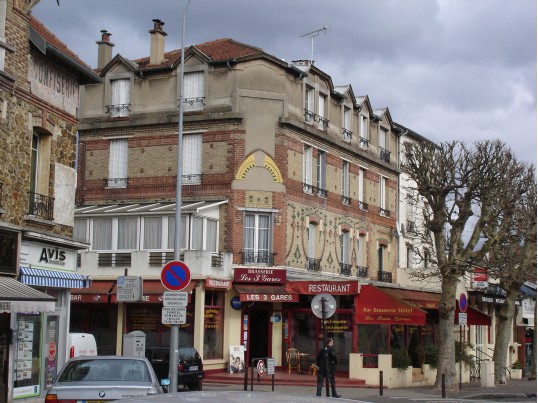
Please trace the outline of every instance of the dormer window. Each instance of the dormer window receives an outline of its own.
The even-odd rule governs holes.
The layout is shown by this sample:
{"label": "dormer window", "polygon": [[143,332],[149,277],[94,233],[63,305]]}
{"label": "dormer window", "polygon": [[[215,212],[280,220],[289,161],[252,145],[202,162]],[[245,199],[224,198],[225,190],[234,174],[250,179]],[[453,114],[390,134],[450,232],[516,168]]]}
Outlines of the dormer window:
{"label": "dormer window", "polygon": [[353,132],[352,131],[352,109],[348,107],[344,106],[343,122],[343,126],[342,131],[343,141],[347,142],[351,142]]}
{"label": "dormer window", "polygon": [[112,97],[112,103],[108,107],[108,111],[112,118],[123,117],[129,116],[130,106],[131,108],[130,97],[130,79],[119,79],[111,81]]}
{"label": "dormer window", "polygon": [[360,131],[359,146],[363,149],[364,149],[368,148],[369,142],[369,125],[368,118],[365,116],[361,114],[360,117]]}
{"label": "dormer window", "polygon": [[199,111],[203,111],[205,103],[204,90],[204,71],[194,72],[185,73],[184,78],[184,112]]}
{"label": "dormer window", "polygon": [[313,124],[316,119],[316,114],[314,110],[314,88],[308,86],[306,87],[305,96],[305,122],[309,124]]}

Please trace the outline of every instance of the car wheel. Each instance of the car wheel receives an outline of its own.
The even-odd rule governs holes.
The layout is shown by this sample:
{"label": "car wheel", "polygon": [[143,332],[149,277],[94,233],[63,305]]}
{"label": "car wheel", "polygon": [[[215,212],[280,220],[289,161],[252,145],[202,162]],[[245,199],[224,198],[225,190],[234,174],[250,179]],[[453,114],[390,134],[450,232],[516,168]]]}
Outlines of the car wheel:
{"label": "car wheel", "polygon": [[197,382],[193,383],[190,383],[186,384],[187,388],[192,391],[197,390],[201,390],[201,388],[199,388],[199,383]]}

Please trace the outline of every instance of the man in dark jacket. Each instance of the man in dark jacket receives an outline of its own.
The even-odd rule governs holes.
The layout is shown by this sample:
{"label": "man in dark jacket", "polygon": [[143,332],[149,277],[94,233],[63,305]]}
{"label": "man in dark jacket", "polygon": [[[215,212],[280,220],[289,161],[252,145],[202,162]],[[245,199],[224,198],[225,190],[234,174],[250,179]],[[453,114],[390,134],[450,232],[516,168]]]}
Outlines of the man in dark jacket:
{"label": "man in dark jacket", "polygon": [[330,381],[332,392],[332,397],[337,398],[341,396],[337,394],[335,384],[335,368],[337,363],[337,359],[336,352],[333,346],[334,342],[332,338],[328,338],[325,347],[320,350],[317,356],[317,364],[319,368],[317,376],[317,389],[316,396],[321,396],[321,392],[323,385],[324,380],[327,379]]}

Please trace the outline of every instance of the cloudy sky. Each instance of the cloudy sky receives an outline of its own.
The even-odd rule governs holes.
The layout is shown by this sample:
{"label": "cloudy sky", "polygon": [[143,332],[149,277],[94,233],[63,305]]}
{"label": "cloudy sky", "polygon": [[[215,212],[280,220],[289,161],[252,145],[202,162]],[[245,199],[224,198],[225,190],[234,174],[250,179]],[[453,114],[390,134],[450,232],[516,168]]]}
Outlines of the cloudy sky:
{"label": "cloudy sky", "polygon": [[[312,38],[305,34],[327,27],[313,41],[313,56],[316,66],[332,77],[334,85],[351,84],[356,96],[368,95],[374,108],[388,107],[394,120],[435,141],[492,139],[501,138],[515,151],[519,159],[537,164],[537,0],[269,0],[192,0],[187,15],[185,46],[192,45],[220,38],[229,38],[262,48],[266,52],[287,61],[312,58]],[[181,27],[186,0],[60,0],[60,6],[53,0],[41,0],[32,13],[87,63],[95,67],[97,60],[97,44],[102,29],[108,30],[115,45],[114,52],[131,59],[149,56],[150,36],[154,17],[164,21],[164,29],[167,33],[165,51],[181,48]]]}

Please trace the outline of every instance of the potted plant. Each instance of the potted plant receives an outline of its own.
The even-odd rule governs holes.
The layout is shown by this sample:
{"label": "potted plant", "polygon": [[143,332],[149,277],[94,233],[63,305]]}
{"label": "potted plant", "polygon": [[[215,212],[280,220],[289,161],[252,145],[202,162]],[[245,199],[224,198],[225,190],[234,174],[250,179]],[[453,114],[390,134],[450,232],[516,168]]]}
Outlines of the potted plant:
{"label": "potted plant", "polygon": [[522,367],[521,363],[517,360],[511,365],[510,375],[512,379],[522,379]]}
{"label": "potted plant", "polygon": [[408,367],[412,365],[412,362],[406,350],[400,348],[396,348],[391,351],[392,357],[392,367],[398,369],[402,371],[408,369]]}

